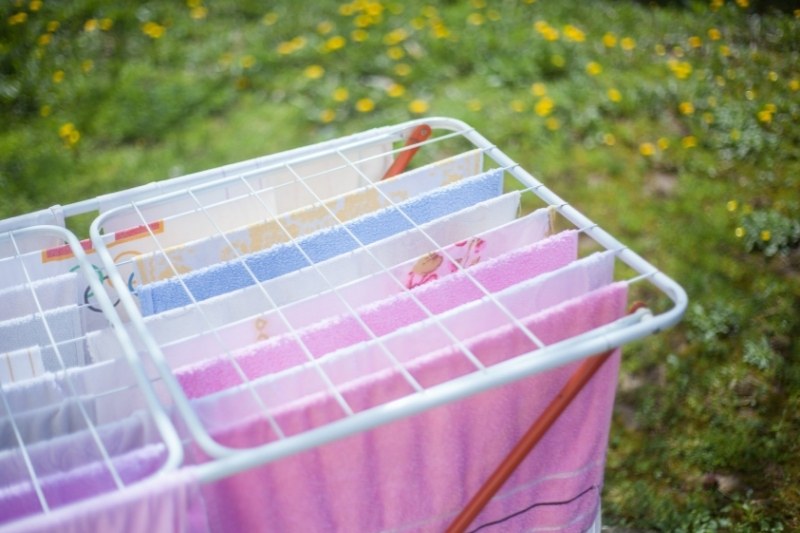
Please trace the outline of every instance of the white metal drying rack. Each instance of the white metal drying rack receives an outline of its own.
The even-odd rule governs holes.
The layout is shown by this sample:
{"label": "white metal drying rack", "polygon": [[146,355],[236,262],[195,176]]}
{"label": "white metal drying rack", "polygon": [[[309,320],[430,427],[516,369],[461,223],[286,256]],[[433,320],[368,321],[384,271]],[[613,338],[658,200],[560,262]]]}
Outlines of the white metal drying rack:
{"label": "white metal drying rack", "polygon": [[[372,130],[310,146],[111,194],[65,206],[61,210],[67,217],[101,209],[101,215],[91,224],[91,241],[130,321],[128,325],[135,333],[136,339],[127,338],[118,318],[111,318],[116,330],[123,334],[120,340],[140,386],[147,394],[149,406],[156,412],[163,413],[163,407],[151,405],[157,396],[143,369],[142,355],[156,368],[158,378],[168,392],[174,408],[194,439],[214,460],[195,467],[201,481],[211,482],[260,465],[451,402],[632,342],[671,326],[679,321],[687,305],[687,296],[679,285],[562,199],[472,128],[463,122],[446,118],[427,118]],[[108,239],[103,230],[118,214],[137,215],[153,241],[158,241],[142,209],[185,199],[195,201],[197,212],[206,212],[197,195],[231,186],[255,197],[259,192],[248,178],[273,169],[288,169],[319,205],[323,200],[306,182],[306,178],[293,171],[293,167],[323,154],[338,154],[368,183],[372,180],[343,154],[350,148],[381,143],[395,144],[405,139],[411,130],[425,123],[440,134],[417,146],[422,148],[445,142],[463,142],[480,150],[495,167],[504,169],[516,188],[541,200],[601,248],[614,251],[617,259],[635,273],[628,281],[649,283],[672,303],[670,307],[658,313],[642,310],[609,325],[549,346],[531,338],[540,347],[533,356],[521,356],[427,389],[416,387],[417,392],[400,399],[358,413],[348,412],[343,419],[306,432],[248,449],[228,448],[216,442],[200,419],[178,383],[159,345],[150,333],[126,281],[121,275],[107,245]],[[31,215],[5,221],[0,229],[26,226],[36,219]],[[76,257],[84,264],[81,247],[73,236],[62,230],[63,238],[74,249]],[[116,316],[107,298],[100,302],[112,317]],[[174,431],[165,430],[165,440],[174,445]],[[524,326],[509,312],[509,322],[524,330]],[[105,296],[96,278],[91,288]],[[262,202],[265,212],[274,217],[273,209]],[[394,155],[408,148],[392,149]],[[353,310],[345,300],[341,299],[345,306]],[[428,236],[433,248],[437,244]],[[493,295],[483,291],[491,301]],[[144,350],[134,348],[137,342]]]}

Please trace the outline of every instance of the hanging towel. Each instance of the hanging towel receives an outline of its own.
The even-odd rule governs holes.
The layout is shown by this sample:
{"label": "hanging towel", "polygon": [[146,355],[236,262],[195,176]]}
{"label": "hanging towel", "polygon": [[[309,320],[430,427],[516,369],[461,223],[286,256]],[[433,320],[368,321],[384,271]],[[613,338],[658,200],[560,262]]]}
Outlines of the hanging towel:
{"label": "hanging towel", "polygon": [[[326,392],[332,382],[337,387],[392,368],[394,364],[389,355],[399,364],[407,364],[424,354],[452,348],[454,344],[467,343],[482,331],[489,331],[506,326],[514,319],[522,321],[529,316],[606,286],[612,282],[614,273],[614,253],[606,250],[572,262],[565,267],[536,277],[440,314],[432,318],[403,327],[388,335],[335,352],[314,363],[304,363],[251,381],[250,386],[257,391],[267,405],[279,406],[298,401],[307,396]],[[244,386],[229,388],[194,401],[197,413],[207,426],[214,427],[221,422],[233,422],[232,414],[237,412],[240,417],[257,416],[262,407]],[[450,367],[449,378],[474,371],[474,366],[465,358],[461,363]],[[509,358],[534,350],[538,346],[528,337],[528,344],[520,344],[520,352],[497,352],[496,357]],[[330,383],[320,379],[317,364],[330,379]],[[483,360],[484,365],[494,364],[495,360]],[[430,387],[437,383],[423,382],[423,386]]]}
{"label": "hanging towel", "polygon": [[34,281],[30,284],[23,282],[19,285],[8,286],[15,281],[8,278],[2,279],[3,286],[9,287],[0,291],[0,321],[9,320],[38,312],[75,304],[78,296],[78,276],[76,272],[69,273]]}
{"label": "hanging towel", "polygon": [[[568,379],[579,363],[572,363],[366,432],[362,432],[202,487],[212,531],[443,531]],[[559,418],[539,444],[474,522],[473,527],[502,520],[502,531],[527,531],[536,527],[576,533],[587,529],[595,519],[599,504],[604,459],[619,360],[618,350]],[[524,324],[549,344],[610,322],[625,314],[626,284],[615,284],[526,319]],[[279,425],[290,435],[342,417],[341,407],[327,395],[272,412]],[[353,384],[343,392],[351,403],[370,405],[395,397],[397,384],[407,388],[391,371]],[[275,438],[266,422],[262,418],[216,432],[217,441],[230,446],[244,447]],[[448,367],[464,357],[459,349],[420,358],[410,368],[416,376],[446,374]],[[518,341],[513,329],[493,332],[469,347],[480,356],[503,354]],[[203,454],[193,445],[194,460],[203,461]]]}
{"label": "hanging towel", "polygon": [[[56,371],[62,368],[52,342],[57,343],[57,348],[65,368],[85,364],[85,346],[83,340],[84,332],[79,305],[70,305],[47,311],[43,315],[39,313],[0,322],[0,352],[9,352],[25,348],[35,344],[41,346],[41,355],[45,368],[50,371]],[[48,327],[53,339],[48,334]]]}
{"label": "hanging towel", "polygon": [[[577,257],[577,231],[570,230],[526,246],[436,281],[357,309],[358,318],[350,314],[339,315],[309,326],[294,333],[286,333],[253,346],[233,355],[236,362],[250,379],[274,372],[305,362],[309,359],[301,346],[306,347],[312,356],[317,358],[335,350],[387,334],[399,328],[426,318],[427,314],[415,301],[414,296],[433,315],[482,297],[484,292],[471,279],[475,279],[486,291],[496,292],[535,276],[567,265]],[[220,356],[175,370],[175,375],[189,397],[199,397],[241,383],[238,373],[227,357]],[[366,331],[361,325],[362,321],[372,332]],[[281,323],[276,321],[275,326],[280,327]]]}
{"label": "hanging towel", "polygon": [[[436,188],[476,174],[480,171],[482,151],[474,150],[406,173],[400,176],[368,186],[328,200],[321,204],[310,205],[302,209],[281,215],[276,219],[261,221],[241,229],[223,234],[216,230],[210,230],[211,236],[140,256],[135,258],[137,278],[142,285],[167,279],[244,255],[254,253],[316,231],[349,221],[360,216],[398,203],[420,195]],[[265,217],[271,216],[265,207]]]}
{"label": "hanging towel", "polygon": [[0,527],[1,533],[79,533],[108,531],[138,533],[202,533],[209,530],[205,506],[198,483],[191,469],[183,469],[163,475],[156,476],[118,491],[77,503],[41,516],[35,516]]}
{"label": "hanging towel", "polygon": [[[486,201],[372,244],[264,282],[210,298],[196,305],[184,306],[144,318],[148,331],[161,346],[252,317],[248,322],[252,324],[251,337],[242,336],[242,346],[259,340],[257,316],[272,307],[263,293],[268,293],[276,305],[281,306],[310,297],[330,289],[331,286],[340,286],[395,266],[427,252],[433,247],[443,247],[451,243],[470,238],[474,235],[511,222],[519,209],[520,192],[514,191]],[[123,350],[115,333],[110,327],[86,335],[87,346],[93,362],[119,357]],[[177,360],[175,364],[186,364]]]}
{"label": "hanging towel", "polygon": [[5,385],[12,383],[25,381],[45,373],[39,346],[31,346],[13,351],[0,354],[0,384]]}
{"label": "hanging towel", "polygon": [[[19,445],[17,434],[26,445],[42,441],[81,430],[87,427],[87,417],[90,422],[94,423],[93,402],[84,402],[85,417],[78,404],[83,400],[68,398],[58,403],[31,410],[13,413],[13,418],[6,415],[0,419],[0,449],[12,448]],[[18,433],[13,430],[15,426]]]}
{"label": "hanging towel", "polygon": [[496,169],[436,190],[374,213],[360,217],[343,225],[323,230],[301,238],[293,243],[285,243],[248,256],[242,260],[231,261],[193,272],[180,278],[170,279],[144,286],[138,291],[142,314],[146,316],[188,304],[192,301],[183,284],[191,291],[192,297],[197,301],[228,292],[308,266],[310,261],[316,263],[372,243],[411,228],[415,224],[422,224],[501,194],[503,183],[503,170]]}

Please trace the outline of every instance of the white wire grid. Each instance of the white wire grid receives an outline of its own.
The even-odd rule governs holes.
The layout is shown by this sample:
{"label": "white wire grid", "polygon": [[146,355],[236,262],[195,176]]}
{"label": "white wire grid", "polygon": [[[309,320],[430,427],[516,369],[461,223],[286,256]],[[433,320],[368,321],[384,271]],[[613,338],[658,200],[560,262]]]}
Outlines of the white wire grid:
{"label": "white wire grid", "polygon": [[[129,484],[176,468],[183,462],[183,448],[174,427],[163,409],[113,307],[110,284],[101,282],[102,271],[88,261],[82,245],[72,233],[59,226],[37,226],[0,233],[0,288],[6,296],[3,327],[5,332],[4,347],[14,347],[11,343],[29,343],[23,351],[28,357],[18,358],[19,350],[0,354],[3,380],[0,386],[0,423],[2,427],[2,448],[0,452],[0,492],[4,501],[0,527],[6,522],[26,515],[42,513],[91,497],[122,489]],[[84,353],[89,326],[94,327],[114,327],[119,333],[123,348],[116,361],[91,367],[74,360],[74,353]],[[129,475],[121,466],[126,454],[148,446],[156,453],[154,468],[138,477]],[[42,268],[48,252],[70,257],[61,263],[68,285],[47,288],[53,277],[53,267]],[[70,491],[59,490],[69,478],[76,484]],[[119,423],[129,423],[121,433]]]}
{"label": "white wire grid", "polygon": [[[128,196],[92,223],[91,238],[125,309],[142,360],[152,362],[164,388],[170,393],[170,409],[205,453],[216,459],[197,468],[201,480],[210,481],[450,402],[613,348],[656,332],[679,321],[687,303],[681,287],[560,198],[472,128],[457,120],[434,118],[373,130],[280,156],[250,172],[232,172],[224,178],[201,184],[192,183],[152,199]],[[315,159],[341,161],[331,167],[358,177],[357,184],[378,194],[385,205],[397,208],[399,201],[388,196],[377,183],[382,166],[369,163],[390,160],[409,147],[399,147],[386,151],[359,152],[359,148],[394,146],[422,123],[431,126],[436,134],[418,146],[418,157],[435,160],[473,148],[482,152],[486,170],[494,168],[504,171],[507,190],[516,190],[554,211],[596,249],[611,250],[628,284],[648,284],[650,294],[660,294],[669,304],[658,313],[643,311],[588,333],[547,346],[507,306],[454,259],[434,237],[402,210],[396,210],[432,250],[450,260],[490,305],[538,349],[487,367],[472,353],[465,338],[453,332],[442,317],[431,312],[412,291],[406,293],[431,326],[457,348],[474,371],[455,379],[430,387],[422,386],[408,368],[406,357],[382,337],[367,325],[350,300],[298,243],[276,207],[285,188],[291,188],[307,202],[323,208],[330,224],[343,229],[358,246],[358,251],[372,260],[376,272],[392,275],[399,292],[406,288],[403,281],[340,219],[318,187],[326,178],[326,171],[304,172]],[[205,227],[198,232],[224,240],[233,260],[246,270],[263,302],[263,312],[270,311],[307,358],[299,368],[309,380],[321,385],[313,392],[323,392],[339,406],[340,418],[295,435],[284,431],[274,413],[283,406],[275,398],[289,388],[279,375],[249,379],[232,354],[235,350],[219,324],[207,316],[204,306],[193,297],[184,280],[187,274],[170,260],[169,248],[174,245],[153,229],[153,213],[195,217]],[[217,207],[232,206],[245,200],[263,210],[262,219],[274,221],[308,265],[306,269],[327,284],[327,291],[368,336],[366,344],[407,382],[408,395],[362,410],[352,408],[343,392],[344,385],[326,373],[326,357],[316,358],[299,333],[282,302],[277,302],[231,241],[223,220],[215,215]],[[197,317],[196,332],[181,340],[204,337],[237,375],[242,384],[236,388],[239,400],[247,399],[277,438],[246,449],[226,446],[214,437],[215,429],[198,409],[198,401],[189,399],[178,382],[164,343],[158,342],[140,312],[129,273],[133,267],[128,257],[114,259],[111,236],[101,230],[120,227],[120,219],[146,229],[148,246],[167,261],[174,276],[190,296],[189,310]],[[263,174],[273,172],[283,177],[264,190]],[[237,191],[235,195],[219,195],[221,189]],[[352,155],[369,153],[360,159]]]}

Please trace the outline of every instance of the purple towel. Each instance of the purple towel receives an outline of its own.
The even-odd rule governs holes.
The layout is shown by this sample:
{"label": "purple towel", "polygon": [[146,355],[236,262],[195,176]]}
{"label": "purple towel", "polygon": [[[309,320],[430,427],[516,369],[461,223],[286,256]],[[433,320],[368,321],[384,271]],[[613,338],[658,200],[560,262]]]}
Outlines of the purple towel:
{"label": "purple towel", "polygon": [[[218,531],[443,531],[538,416],[580,364],[576,362],[366,432],[360,433],[202,487],[212,529]],[[576,533],[587,529],[595,519],[599,504],[605,454],[619,362],[618,350],[571,404],[471,526],[498,522],[499,531],[526,531],[535,527]],[[625,314],[627,285],[619,282],[525,319],[523,323],[548,344],[614,321]],[[289,435],[341,418],[341,409],[330,396],[313,396],[272,414]],[[407,393],[408,385],[396,374],[389,371],[368,376],[341,389],[356,410]],[[516,329],[505,326],[468,342],[470,349],[487,364],[531,348],[529,340]],[[418,358],[408,368],[421,381],[439,382],[461,364],[464,356],[455,348]],[[215,439],[228,446],[245,447],[275,439],[267,423],[259,418],[216,432]],[[194,447],[195,460],[204,460],[201,452]]]}
{"label": "purple towel", "polygon": [[[358,309],[358,315],[377,337],[426,318],[426,314],[412,298],[413,293],[434,315],[481,297],[485,294],[466,276],[467,271],[490,292],[495,292],[543,273],[563,267],[577,257],[577,232],[570,230],[556,235],[443,278],[417,287],[412,290]],[[255,345],[234,355],[245,374],[251,379],[281,370],[308,361],[301,346],[293,335],[285,334]],[[338,349],[372,339],[370,333],[364,329],[353,315],[340,315],[298,331],[299,337],[314,357],[320,357]],[[242,383],[231,362],[220,356],[178,369],[175,374],[189,398],[196,398]]]}

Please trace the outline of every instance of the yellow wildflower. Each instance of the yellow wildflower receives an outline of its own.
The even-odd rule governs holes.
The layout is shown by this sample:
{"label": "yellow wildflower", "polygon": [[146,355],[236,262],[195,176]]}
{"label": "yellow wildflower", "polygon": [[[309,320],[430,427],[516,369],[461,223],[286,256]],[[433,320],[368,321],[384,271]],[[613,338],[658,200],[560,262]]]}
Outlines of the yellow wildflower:
{"label": "yellow wildflower", "polygon": [[768,74],[768,79],[773,82],[777,81],[779,77],[776,71],[769,71]]}
{"label": "yellow wildflower", "polygon": [[745,98],[749,101],[751,101],[755,99],[756,95],[755,91],[751,90],[746,90],[745,93]]}
{"label": "yellow wildflower", "polygon": [[620,40],[620,47],[624,50],[626,51],[630,51],[634,49],[636,45],[636,43],[634,39],[630,37],[625,37]]}
{"label": "yellow wildflower", "polygon": [[688,40],[689,45],[693,48],[700,48],[702,45],[702,41],[700,37],[696,36],[691,36]]}
{"label": "yellow wildflower", "polygon": [[97,19],[92,18],[87,20],[86,20],[84,24],[84,31],[87,32],[93,32],[97,30],[98,28],[98,23]]}
{"label": "yellow wildflower", "polygon": [[768,230],[762,230],[760,233],[760,237],[762,241],[769,241],[771,238],[771,232]]}
{"label": "yellow wildflower", "polygon": [[644,157],[649,157],[655,154],[655,147],[651,142],[646,142],[639,145],[639,151]]}
{"label": "yellow wildflower", "polygon": [[398,28],[391,31],[384,36],[383,41],[387,46],[393,46],[398,44],[404,41],[408,38],[408,32],[403,28]]}
{"label": "yellow wildflower", "polygon": [[243,69],[250,69],[255,65],[256,61],[255,56],[248,54],[240,58],[240,64]]}
{"label": "yellow wildflower", "polygon": [[417,114],[421,114],[427,112],[429,108],[429,104],[425,101],[420,99],[415,99],[409,103],[408,108],[411,113]]}
{"label": "yellow wildflower", "polygon": [[165,26],[152,21],[148,21],[141,26],[141,30],[149,37],[153,39],[157,39],[161,38],[164,34],[166,30]]}
{"label": "yellow wildflower", "polygon": [[355,105],[355,109],[360,112],[365,113],[372,111],[375,107],[375,104],[373,100],[369,98],[362,98],[357,101]]}
{"label": "yellow wildflower", "polygon": [[795,92],[799,90],[800,90],[800,80],[795,79],[791,79],[793,80],[790,80],[788,85],[791,90]]}
{"label": "yellow wildflower", "polygon": [[405,56],[405,52],[403,48],[399,46],[393,46],[388,48],[386,53],[389,58],[396,61],[401,59]]}
{"label": "yellow wildflower", "polygon": [[[367,31],[362,29],[356,29],[351,32],[351,37],[354,42],[362,42],[366,41],[369,35]],[[344,40],[342,37],[342,45],[344,45]]]}
{"label": "yellow wildflower", "polygon": [[720,31],[716,28],[709,28],[707,32],[708,37],[712,40],[717,41],[715,40],[720,40],[722,36]]}
{"label": "yellow wildflower", "polygon": [[50,43],[52,38],[51,34],[41,34],[37,39],[37,44],[40,46],[46,46]]}
{"label": "yellow wildflower", "polygon": [[54,20],[47,23],[47,30],[49,33],[53,33],[57,31],[58,30],[60,26],[60,22],[56,20]]}
{"label": "yellow wildflower", "polygon": [[584,42],[586,37],[584,32],[575,26],[570,24],[563,27],[563,32],[566,39],[576,42]]}
{"label": "yellow wildflower", "polygon": [[710,5],[712,11],[716,11],[721,8],[724,4],[724,0],[711,0]]}
{"label": "yellow wildflower", "polygon": [[675,76],[679,79],[686,79],[691,75],[692,71],[692,67],[690,63],[683,61],[679,61],[672,59],[668,62],[669,69],[670,68]]}
{"label": "yellow wildflower", "polygon": [[704,112],[702,116],[703,120],[706,124],[712,124],[714,121],[714,117],[713,113],[709,112]]}
{"label": "yellow wildflower", "polygon": [[193,7],[190,11],[190,17],[195,20],[201,20],[206,18],[208,13],[208,9],[204,6],[200,5],[200,6]]}
{"label": "yellow wildflower", "polygon": [[745,231],[743,227],[737,227],[734,233],[737,238],[743,238],[745,234]]}
{"label": "yellow wildflower", "polygon": [[602,67],[598,62],[590,61],[586,66],[586,71],[589,75],[594,76],[599,75],[602,71]]}
{"label": "yellow wildflower", "polygon": [[682,138],[681,143],[683,147],[687,149],[696,147],[697,145],[697,138],[694,136],[690,135]]}
{"label": "yellow wildflower", "polygon": [[330,21],[326,20],[325,21],[319,22],[316,27],[316,31],[321,35],[325,35],[329,33],[333,30],[334,25]]}
{"label": "yellow wildflower", "polygon": [[399,76],[404,77],[411,73],[411,68],[409,64],[403,63],[398,63],[393,69],[395,73]]}
{"label": "yellow wildflower", "polygon": [[91,59],[87,59],[81,62],[81,70],[85,73],[87,73],[94,69],[94,63]]}
{"label": "yellow wildflower", "polygon": [[767,124],[771,123],[773,114],[769,111],[765,109],[760,111],[759,111],[757,115],[759,121],[764,123]]}
{"label": "yellow wildflower", "polygon": [[275,24],[279,18],[277,13],[273,12],[267,12],[262,18],[262,23],[267,26],[271,26]]}
{"label": "yellow wildflower", "polygon": [[52,81],[57,84],[61,83],[63,80],[65,76],[65,72],[64,71],[59,69],[54,72],[52,76]]}
{"label": "yellow wildflower", "polygon": [[608,48],[612,48],[616,46],[617,42],[617,38],[615,34],[608,32],[603,35],[602,40],[604,46]]}
{"label": "yellow wildflower", "polygon": [[720,55],[724,56],[722,57],[727,57],[731,55],[731,53],[730,48],[726,45],[721,45],[719,48]]}
{"label": "yellow wildflower", "polygon": [[80,139],[80,133],[72,122],[68,122],[60,125],[58,132],[59,136],[64,142],[68,147],[73,147],[77,144]]}
{"label": "yellow wildflower", "polygon": [[336,113],[335,110],[330,109],[326,109],[321,112],[320,116],[320,120],[324,123],[329,123],[333,121],[336,117]]}
{"label": "yellow wildflower", "polygon": [[546,87],[543,83],[538,82],[531,84],[531,92],[534,96],[539,97],[543,97],[546,93]]}
{"label": "yellow wildflower", "polygon": [[334,101],[339,102],[343,102],[349,99],[349,92],[347,88],[343,87],[339,87],[334,90],[332,96]]}
{"label": "yellow wildflower", "polygon": [[616,141],[616,139],[614,135],[610,133],[605,133],[603,136],[603,141],[606,145],[611,146],[615,145]]}
{"label": "yellow wildflower", "polygon": [[742,8],[747,8],[749,5],[749,0],[736,0],[737,5]]}
{"label": "yellow wildflower", "polygon": [[665,55],[666,51],[666,49],[664,45],[659,43],[655,45],[654,49],[657,55],[661,56]]}
{"label": "yellow wildflower", "polygon": [[695,109],[692,103],[690,102],[681,102],[678,107],[681,114],[686,115],[690,115],[694,113]]}
{"label": "yellow wildflower", "polygon": [[13,15],[8,18],[8,24],[12,26],[22,24],[26,22],[28,15],[26,12],[20,12]]}
{"label": "yellow wildflower", "polygon": [[485,21],[484,16],[480,13],[472,12],[467,18],[467,22],[472,25],[477,26],[482,25]]}
{"label": "yellow wildflower", "polygon": [[555,102],[551,98],[544,96],[535,104],[534,108],[534,112],[541,117],[545,117],[552,113],[555,106]]}
{"label": "yellow wildflower", "polygon": [[113,20],[107,17],[102,19],[99,22],[100,29],[103,31],[108,31],[112,28],[113,24]]}
{"label": "yellow wildflower", "polygon": [[39,11],[44,3],[40,0],[32,0],[29,5],[29,7],[30,11],[35,12]]}
{"label": "yellow wildflower", "polygon": [[404,86],[400,84],[396,83],[392,83],[387,89],[387,93],[390,97],[395,98],[400,97],[404,94],[406,90]]}
{"label": "yellow wildflower", "polygon": [[304,72],[304,76],[312,80],[316,80],[320,78],[324,75],[325,71],[323,67],[317,64],[313,64],[305,68]]}
{"label": "yellow wildflower", "polygon": [[556,118],[554,117],[550,117],[545,121],[545,125],[549,130],[554,131],[559,129],[561,125],[560,121]]}
{"label": "yellow wildflower", "polygon": [[657,141],[657,147],[663,151],[669,148],[670,144],[670,142],[667,138],[663,137],[660,137]]}
{"label": "yellow wildflower", "polygon": [[611,88],[607,90],[607,94],[608,98],[613,102],[620,102],[622,99],[622,95],[620,91],[615,88]]}
{"label": "yellow wildflower", "polygon": [[726,209],[730,212],[733,212],[737,210],[738,206],[738,201],[736,200],[729,200],[726,205]]}

